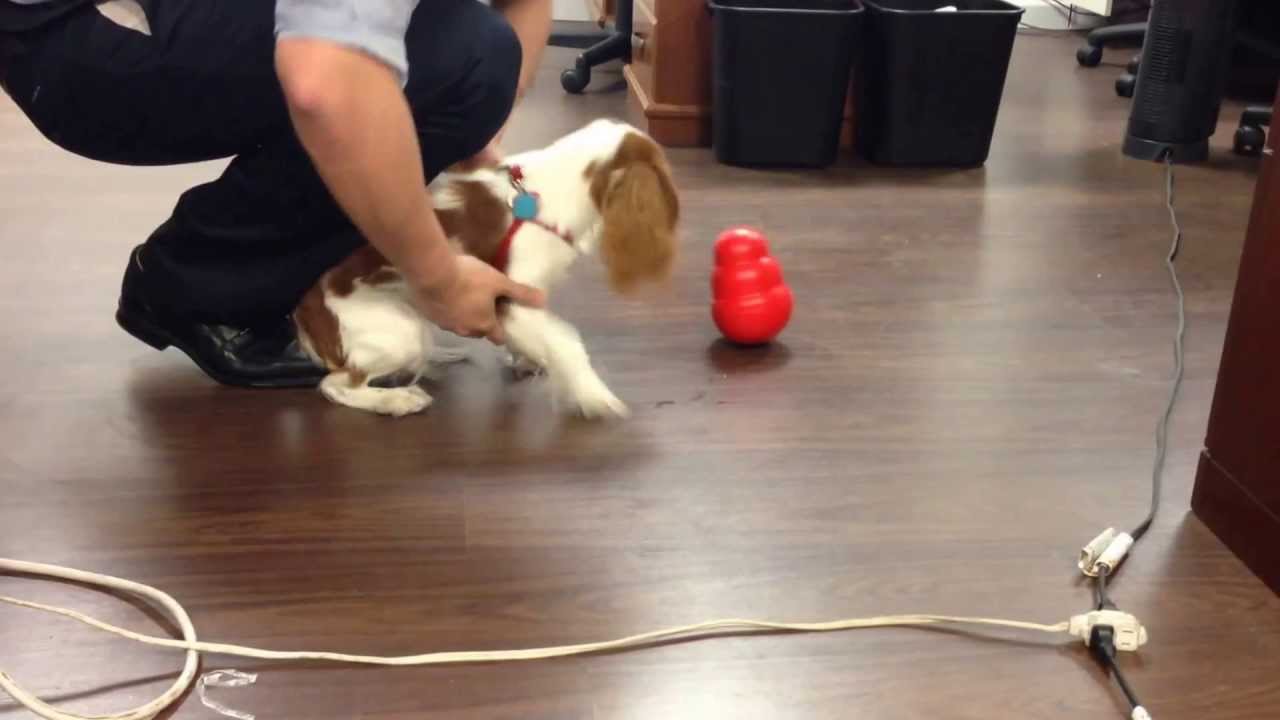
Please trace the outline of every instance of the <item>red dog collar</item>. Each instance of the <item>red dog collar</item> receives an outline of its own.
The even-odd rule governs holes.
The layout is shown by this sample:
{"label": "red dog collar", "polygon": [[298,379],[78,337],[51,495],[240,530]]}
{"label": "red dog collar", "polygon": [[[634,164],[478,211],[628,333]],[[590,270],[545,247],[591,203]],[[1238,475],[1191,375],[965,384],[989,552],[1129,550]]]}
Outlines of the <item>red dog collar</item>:
{"label": "red dog collar", "polygon": [[[572,247],[573,241],[570,234],[545,222],[538,218],[537,195],[528,191],[523,184],[524,177],[522,169],[514,165],[507,168],[510,181],[517,194],[511,203],[512,215],[512,222],[498,246],[491,264],[497,269],[505,273],[509,264],[511,247],[516,235],[525,223],[531,223],[558,236]],[[517,207],[527,203],[532,203],[533,207],[531,213],[527,207]]]}

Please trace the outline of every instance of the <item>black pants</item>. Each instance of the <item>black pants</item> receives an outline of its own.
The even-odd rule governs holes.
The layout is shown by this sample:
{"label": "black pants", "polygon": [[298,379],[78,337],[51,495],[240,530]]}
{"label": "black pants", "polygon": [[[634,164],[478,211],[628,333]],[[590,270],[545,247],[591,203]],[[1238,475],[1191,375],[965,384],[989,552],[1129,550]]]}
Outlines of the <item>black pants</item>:
{"label": "black pants", "polygon": [[[143,254],[148,297],[168,303],[171,312],[196,320],[246,326],[284,316],[322,273],[364,242],[323,185],[293,131],[274,69],[274,1],[144,0],[151,36],[118,26],[89,4],[35,31],[8,38],[9,60],[0,63],[0,83],[45,136],[69,151],[100,161],[134,165],[178,164],[232,157],[230,165],[218,179],[182,193],[170,218],[148,240]],[[505,19],[475,0],[431,0],[421,3],[406,37],[411,70],[405,91],[413,111],[428,181],[446,167],[481,150],[504,124],[513,105],[521,61],[519,41]]]}

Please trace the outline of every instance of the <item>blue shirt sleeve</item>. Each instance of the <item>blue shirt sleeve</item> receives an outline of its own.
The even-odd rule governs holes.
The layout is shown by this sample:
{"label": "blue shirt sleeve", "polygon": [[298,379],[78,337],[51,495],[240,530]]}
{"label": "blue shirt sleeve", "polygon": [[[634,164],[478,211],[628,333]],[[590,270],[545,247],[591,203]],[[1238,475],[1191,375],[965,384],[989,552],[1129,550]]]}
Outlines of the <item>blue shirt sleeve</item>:
{"label": "blue shirt sleeve", "polygon": [[409,70],[405,44],[405,38],[410,19],[420,0],[276,0],[276,33],[278,37],[304,37],[330,41],[362,51],[387,64],[396,72],[402,84],[406,81]]}

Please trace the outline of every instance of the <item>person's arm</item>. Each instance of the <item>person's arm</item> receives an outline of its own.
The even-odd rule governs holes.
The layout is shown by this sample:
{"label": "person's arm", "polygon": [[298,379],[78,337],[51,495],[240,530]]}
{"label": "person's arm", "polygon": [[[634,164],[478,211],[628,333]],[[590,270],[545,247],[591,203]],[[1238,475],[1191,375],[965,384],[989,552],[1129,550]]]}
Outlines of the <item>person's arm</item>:
{"label": "person's arm", "polygon": [[279,41],[276,54],[277,68],[295,128],[326,185],[352,221],[387,258],[423,288],[448,287],[457,281],[457,264],[432,209],[431,200],[424,186],[424,173],[411,114],[395,75],[378,60],[323,40],[285,38]]}
{"label": "person's arm", "polygon": [[498,343],[503,340],[496,312],[496,301],[503,296],[523,304],[542,304],[540,292],[512,282],[505,275],[475,259],[454,254],[437,219],[426,185],[413,119],[393,65],[341,43],[307,37],[281,36],[276,43],[276,67],[297,134],[331,193],[364,236],[406,276],[425,315],[440,326],[463,335],[486,336]]}
{"label": "person's arm", "polygon": [[553,11],[553,0],[493,0],[493,7],[504,15],[516,33],[522,48],[522,64],[517,97],[522,97],[532,85],[549,40],[552,25]]}

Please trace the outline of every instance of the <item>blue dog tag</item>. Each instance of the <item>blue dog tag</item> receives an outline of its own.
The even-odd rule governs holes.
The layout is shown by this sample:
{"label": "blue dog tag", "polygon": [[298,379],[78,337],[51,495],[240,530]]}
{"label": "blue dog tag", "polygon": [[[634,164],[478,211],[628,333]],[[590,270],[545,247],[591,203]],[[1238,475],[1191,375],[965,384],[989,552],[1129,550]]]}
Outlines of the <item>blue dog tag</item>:
{"label": "blue dog tag", "polygon": [[539,213],[539,202],[537,196],[526,192],[522,192],[515,197],[512,203],[512,209],[514,218],[518,220],[527,221],[532,221],[536,219]]}

